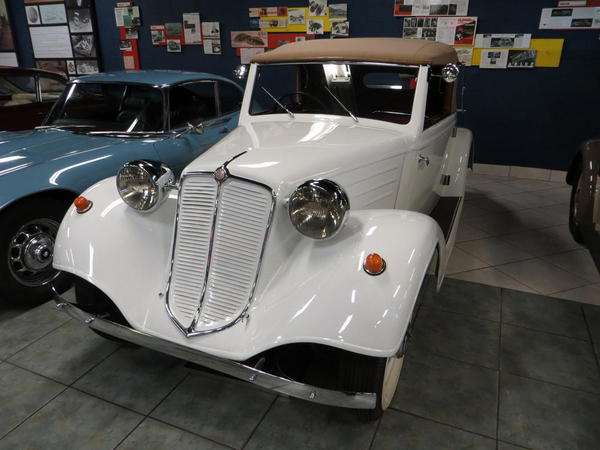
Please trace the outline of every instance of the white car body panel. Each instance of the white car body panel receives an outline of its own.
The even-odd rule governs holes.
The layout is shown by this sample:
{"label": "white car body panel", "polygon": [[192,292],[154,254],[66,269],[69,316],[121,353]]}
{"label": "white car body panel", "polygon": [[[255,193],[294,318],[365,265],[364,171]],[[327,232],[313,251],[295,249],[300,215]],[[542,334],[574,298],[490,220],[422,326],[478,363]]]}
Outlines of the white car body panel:
{"label": "white car body panel", "polygon": [[[460,201],[449,237],[445,238],[438,223],[428,215],[439,196],[463,198],[472,137],[470,131],[455,128],[456,113],[423,131],[428,67],[422,66],[419,73],[411,122],[405,125],[359,118],[358,124],[349,117],[310,114],[249,116],[251,89],[246,91],[238,128],[187,167],[183,176],[201,172],[213,172],[226,163],[231,175],[264,184],[274,190],[275,208],[255,292],[245,319],[222,331],[186,338],[167,313],[165,296],[170,273],[177,204],[176,190],[153,213],[141,214],[126,206],[117,193],[114,177],[98,183],[82,194],[94,202],[93,210],[81,215],[70,209],[61,225],[55,246],[54,267],[77,275],[98,287],[114,302],[133,328],[213,355],[241,361],[271,348],[292,343],[318,343],[370,356],[389,357],[399,351],[421,284],[434,255],[438,252],[438,288],[441,284],[456,233],[462,205]],[[290,223],[286,201],[297,186],[310,179],[329,179],[339,184],[347,193],[352,207],[343,230],[333,239],[318,242],[303,236]],[[388,264],[385,273],[376,277],[366,274],[362,267],[366,255],[373,252],[381,254]],[[253,86],[256,68],[252,66],[247,86]],[[441,185],[441,175],[449,175],[450,185]]]}

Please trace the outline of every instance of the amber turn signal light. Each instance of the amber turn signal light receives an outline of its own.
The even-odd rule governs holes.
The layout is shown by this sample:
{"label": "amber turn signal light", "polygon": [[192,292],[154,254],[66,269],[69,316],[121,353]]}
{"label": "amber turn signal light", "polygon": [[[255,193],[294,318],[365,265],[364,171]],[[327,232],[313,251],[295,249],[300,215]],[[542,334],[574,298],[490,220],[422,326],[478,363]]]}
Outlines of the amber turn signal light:
{"label": "amber turn signal light", "polygon": [[88,199],[82,196],[80,196],[75,199],[73,203],[77,212],[80,214],[84,213],[90,210],[93,204],[92,201],[88,200]]}
{"label": "amber turn signal light", "polygon": [[379,275],[385,271],[386,267],[386,263],[384,259],[380,255],[376,253],[372,253],[367,256],[363,265],[365,272],[370,275]]}

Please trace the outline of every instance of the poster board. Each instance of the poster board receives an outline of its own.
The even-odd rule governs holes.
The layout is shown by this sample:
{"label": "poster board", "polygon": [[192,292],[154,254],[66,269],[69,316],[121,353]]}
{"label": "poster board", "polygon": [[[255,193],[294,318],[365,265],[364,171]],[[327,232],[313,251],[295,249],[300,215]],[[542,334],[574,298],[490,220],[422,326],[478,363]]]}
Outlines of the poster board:
{"label": "poster board", "polygon": [[[323,32],[331,32],[331,22],[329,14],[322,16],[310,16],[310,12],[308,7],[305,8],[289,8],[288,15],[282,16],[261,16],[260,18],[264,20],[277,21],[281,24],[284,20],[286,25],[285,27],[260,27],[260,31],[273,32],[298,33],[306,33],[309,21],[322,21],[323,25]],[[304,10],[305,21],[302,23],[296,23],[288,18],[290,13],[290,9],[293,17],[300,10]]]}
{"label": "poster board", "polygon": [[26,14],[36,67],[41,69],[62,71],[71,78],[83,75],[97,73],[101,70],[100,63],[100,53],[98,47],[98,37],[95,20],[94,0],[23,0]]}
{"label": "poster board", "polygon": [[[535,63],[535,67],[543,67],[556,68],[560,66],[561,57],[564,44],[564,39],[531,39],[531,50],[537,51]],[[485,50],[493,50],[489,49],[475,48],[473,52],[472,65],[475,66],[479,66],[481,61],[482,53]]]}
{"label": "poster board", "polygon": [[469,0],[394,0],[394,16],[400,17],[405,16],[464,16],[468,15]]}
{"label": "poster board", "polygon": [[560,8],[544,8],[541,15],[539,29],[570,30],[596,30],[600,29],[600,7],[562,7]]}
{"label": "poster board", "polygon": [[[17,57],[15,49],[14,39],[6,0],[0,0],[0,65],[7,65],[14,66],[18,65]],[[14,64],[16,60],[17,64]]]}

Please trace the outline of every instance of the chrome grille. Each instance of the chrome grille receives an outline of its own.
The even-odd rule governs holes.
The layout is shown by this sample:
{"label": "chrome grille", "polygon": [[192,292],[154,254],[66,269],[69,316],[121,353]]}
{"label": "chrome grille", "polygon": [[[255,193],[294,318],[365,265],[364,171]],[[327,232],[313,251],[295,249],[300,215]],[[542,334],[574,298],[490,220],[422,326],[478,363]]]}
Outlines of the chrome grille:
{"label": "chrome grille", "polygon": [[271,191],[262,185],[235,178],[229,178],[218,185],[211,174],[189,175],[184,180],[181,193],[178,228],[176,235],[171,284],[167,302],[174,318],[188,335],[222,328],[236,321],[246,308],[253,294],[272,210],[273,202]]}

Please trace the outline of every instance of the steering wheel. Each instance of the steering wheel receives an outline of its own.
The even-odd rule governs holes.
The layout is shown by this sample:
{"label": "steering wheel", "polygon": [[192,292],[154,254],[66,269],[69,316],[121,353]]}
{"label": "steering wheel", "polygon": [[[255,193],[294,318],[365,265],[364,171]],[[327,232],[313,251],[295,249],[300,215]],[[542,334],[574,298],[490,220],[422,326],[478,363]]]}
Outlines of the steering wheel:
{"label": "steering wheel", "polygon": [[[296,92],[288,93],[281,96],[277,99],[279,103],[283,104],[287,106],[282,100],[288,97],[292,97],[296,95],[305,96],[317,104],[325,110],[327,109],[325,105],[319,98],[312,94],[306,92],[298,91]],[[273,108],[273,112],[276,112],[280,105],[275,104]],[[300,103],[294,103],[296,105],[300,105]]]}

